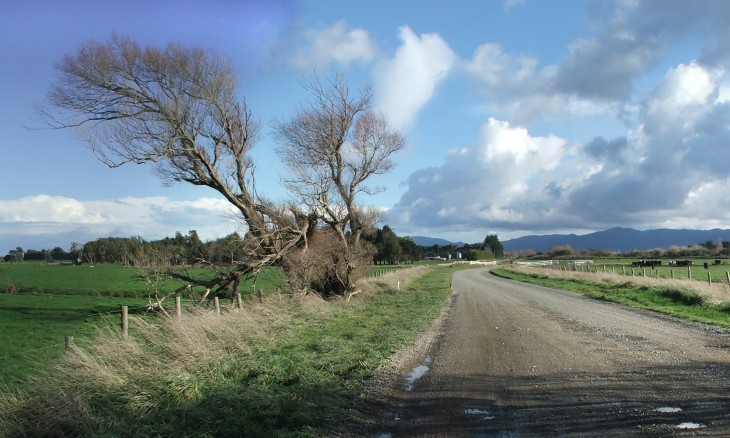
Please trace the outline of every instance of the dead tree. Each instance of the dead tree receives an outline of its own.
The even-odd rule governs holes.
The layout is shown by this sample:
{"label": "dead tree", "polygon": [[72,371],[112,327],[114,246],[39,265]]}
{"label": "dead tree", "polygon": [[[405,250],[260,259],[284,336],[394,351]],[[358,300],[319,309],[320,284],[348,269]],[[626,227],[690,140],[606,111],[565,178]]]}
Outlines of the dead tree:
{"label": "dead tree", "polygon": [[232,284],[230,279],[258,273],[262,267],[275,264],[291,249],[306,244],[308,221],[297,221],[298,212],[266,201],[256,194],[254,179],[254,164],[249,156],[259,134],[259,126],[245,102],[237,97],[239,91],[235,73],[224,59],[202,49],[170,44],[166,48],[142,47],[130,39],[114,36],[107,42],[87,41],[75,53],[64,56],[56,66],[59,76],[48,93],[48,105],[40,110],[50,125],[56,128],[76,127],[99,160],[113,168],[129,163],[151,163],[164,181],[171,183],[182,181],[215,190],[233,206],[246,226],[245,255],[233,268],[211,280],[201,280],[209,289]]}
{"label": "dead tree", "polygon": [[[382,187],[371,187],[366,184],[373,176],[389,172],[394,166],[392,156],[406,146],[402,135],[391,128],[385,116],[372,109],[372,91],[368,86],[355,96],[351,93],[343,75],[336,72],[333,77],[323,80],[316,76],[305,86],[311,99],[307,105],[300,108],[289,121],[276,121],[274,129],[279,146],[278,152],[291,174],[285,181],[289,191],[324,223],[328,232],[320,236],[319,248],[326,253],[331,263],[342,268],[333,270],[322,270],[322,277],[309,284],[326,289],[319,292],[326,294],[342,295],[352,292],[356,281],[358,266],[371,260],[368,249],[361,241],[361,235],[366,228],[374,225],[379,216],[375,210],[363,208],[361,196],[382,192]],[[299,259],[306,258],[306,248],[291,253]],[[326,245],[320,241],[331,237],[336,241]],[[325,254],[318,254],[315,259]]]}

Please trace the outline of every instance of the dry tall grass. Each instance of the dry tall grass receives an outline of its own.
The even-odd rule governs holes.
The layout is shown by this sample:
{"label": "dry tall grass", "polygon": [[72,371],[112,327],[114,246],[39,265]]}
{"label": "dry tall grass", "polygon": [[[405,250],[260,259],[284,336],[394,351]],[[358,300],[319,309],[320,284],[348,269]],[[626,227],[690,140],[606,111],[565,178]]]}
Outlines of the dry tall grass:
{"label": "dry tall grass", "polygon": [[88,435],[104,427],[110,417],[105,412],[122,408],[133,417],[143,415],[160,404],[198,400],[201,396],[200,381],[214,379],[217,372],[222,377],[229,371],[226,366],[232,356],[248,354],[252,349],[266,344],[271,338],[274,331],[291,323],[295,313],[315,311],[322,304],[300,306],[295,310],[291,303],[273,299],[261,303],[253,303],[241,310],[218,316],[212,312],[184,313],[180,319],[163,317],[151,319],[130,316],[130,337],[122,339],[113,322],[99,329],[96,338],[73,349],[45,374],[32,377],[23,393],[0,396],[0,436],[24,435],[29,432],[36,436],[65,436],[67,430],[86,430]]}
{"label": "dry tall grass", "polygon": [[543,275],[553,278],[562,278],[597,282],[618,283],[624,283],[629,282],[638,286],[657,287],[670,287],[697,293],[709,303],[718,304],[730,302],[730,284],[715,282],[710,284],[706,281],[662,277],[658,278],[647,276],[626,276],[618,273],[598,271],[580,271],[560,270],[543,267],[534,267],[519,265],[511,265],[506,269],[526,274]]}

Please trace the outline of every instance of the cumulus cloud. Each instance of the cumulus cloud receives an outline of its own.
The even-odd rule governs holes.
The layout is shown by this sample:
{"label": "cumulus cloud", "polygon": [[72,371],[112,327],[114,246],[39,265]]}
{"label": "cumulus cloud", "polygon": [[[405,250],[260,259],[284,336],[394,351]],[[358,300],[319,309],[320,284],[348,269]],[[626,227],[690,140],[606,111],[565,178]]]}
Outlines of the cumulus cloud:
{"label": "cumulus cloud", "polygon": [[[722,164],[730,158],[726,140],[730,134],[730,106],[720,99],[719,83],[725,79],[725,73],[691,62],[669,70],[643,103],[639,116],[642,125],[626,140],[616,140],[630,148],[632,155],[617,163],[607,162],[605,166],[571,194],[570,205],[575,212],[594,209],[599,205],[617,205],[617,216],[625,221],[641,216],[644,221],[653,215],[689,215],[693,210],[688,210],[698,192],[707,192],[707,187],[726,186],[727,168]],[[595,150],[596,141],[585,150]],[[708,219],[697,215],[698,221]],[[716,214],[726,216],[719,209]]]}
{"label": "cumulus cloud", "polygon": [[423,169],[411,175],[408,180],[408,190],[394,207],[387,214],[388,220],[400,227],[415,229],[435,226],[457,230],[481,228],[497,224],[522,223],[529,220],[530,213],[513,201],[526,196],[533,185],[542,180],[544,174],[554,171],[566,149],[566,141],[555,136],[533,136],[524,128],[512,126],[506,122],[491,118],[482,126],[479,144],[475,147],[453,150],[447,157],[443,166]]}
{"label": "cumulus cloud", "polygon": [[213,239],[236,231],[236,224],[232,221],[233,213],[225,200],[214,198],[202,198],[184,201],[174,201],[164,197],[129,198],[85,201],[61,196],[38,195],[10,200],[0,200],[0,243],[9,249],[18,246],[36,249],[50,248],[55,246],[68,247],[72,241],[81,243],[101,237],[113,236],[118,237],[140,236],[147,239],[158,239],[178,231],[185,232],[195,229],[203,239]]}
{"label": "cumulus cloud", "polygon": [[294,55],[292,62],[297,68],[304,69],[328,65],[332,60],[343,66],[347,66],[354,62],[360,62],[369,63],[374,59],[377,53],[377,49],[370,39],[368,32],[360,28],[348,30],[344,21],[339,21],[328,27],[320,29],[308,29],[304,32],[303,41],[298,50]]}
{"label": "cumulus cloud", "polygon": [[375,77],[375,89],[377,105],[388,117],[394,127],[401,129],[411,124],[419,111],[432,97],[438,84],[445,79],[456,63],[458,58],[446,42],[437,34],[422,34],[418,36],[408,26],[402,26],[398,32],[402,43],[392,59],[380,62],[376,68]]}
{"label": "cumulus cloud", "polygon": [[465,71],[473,77],[490,100],[488,105],[491,112],[522,124],[548,119],[574,117],[614,116],[625,111],[632,101],[647,98],[643,90],[637,90],[637,84],[666,60],[671,48],[678,44],[700,40],[698,61],[711,68],[723,67],[730,59],[730,29],[727,24],[730,20],[730,3],[701,0],[697,2],[668,2],[649,0],[643,1],[597,2],[591,9],[587,22],[592,23],[595,34],[575,39],[569,44],[565,56],[545,63],[532,56],[505,52],[498,43],[486,43],[476,49],[471,59],[465,62]]}
{"label": "cumulus cloud", "polygon": [[454,150],[441,165],[417,171],[408,178],[408,188],[396,206],[388,212],[388,221],[398,232],[407,234],[429,229],[442,236],[473,230],[509,233],[516,230],[554,232],[569,230],[595,230],[618,226],[631,226],[639,228],[677,227],[709,228],[726,227],[730,220],[730,203],[721,195],[727,191],[730,179],[726,164],[730,159],[730,148],[726,145],[730,134],[730,103],[725,92],[730,76],[723,68],[706,66],[697,60],[672,67],[639,104],[636,126],[628,127],[623,135],[610,139],[599,136],[580,146],[556,136],[536,136],[524,128],[491,117],[481,126],[479,145],[473,147]]}

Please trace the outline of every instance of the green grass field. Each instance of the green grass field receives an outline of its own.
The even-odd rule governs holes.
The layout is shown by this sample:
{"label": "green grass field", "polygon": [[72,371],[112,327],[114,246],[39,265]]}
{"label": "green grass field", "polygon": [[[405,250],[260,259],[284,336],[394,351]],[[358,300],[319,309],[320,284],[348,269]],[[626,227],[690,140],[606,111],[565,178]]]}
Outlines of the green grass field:
{"label": "green grass field", "polygon": [[[100,296],[143,298],[147,296],[145,285],[138,277],[138,273],[135,269],[113,264],[83,265],[33,263],[0,263],[0,292],[27,293],[39,293]],[[257,288],[268,291],[286,287],[280,269],[267,269],[262,272],[257,281]],[[169,279],[161,282],[160,289],[164,291],[171,291],[180,286],[180,281]],[[252,280],[247,280],[241,284],[240,290],[243,295],[252,291]],[[197,276],[206,276],[206,270],[202,268],[194,268],[189,271]]]}
{"label": "green grass field", "polygon": [[73,336],[76,342],[80,342],[90,337],[94,330],[94,326],[108,324],[104,316],[119,315],[122,304],[131,307],[131,313],[138,313],[147,301],[139,298],[100,297],[69,295],[31,294],[0,294],[0,385],[13,385],[33,371],[36,364],[52,362],[63,354],[65,336]]}
{"label": "green grass field", "polygon": [[[117,265],[80,265],[33,263],[0,263],[0,386],[15,384],[31,372],[36,363],[52,362],[63,353],[65,336],[73,336],[75,342],[82,342],[90,337],[95,325],[110,324],[104,319],[106,314],[115,325],[122,305],[128,306],[131,314],[144,312],[147,301],[144,283],[137,279],[135,270]],[[263,272],[256,284],[257,289],[267,294],[286,289],[280,270],[272,269]],[[241,293],[250,297],[254,292],[253,285],[249,280],[240,286]],[[179,282],[169,280],[162,285],[161,290],[171,291],[180,286]]]}

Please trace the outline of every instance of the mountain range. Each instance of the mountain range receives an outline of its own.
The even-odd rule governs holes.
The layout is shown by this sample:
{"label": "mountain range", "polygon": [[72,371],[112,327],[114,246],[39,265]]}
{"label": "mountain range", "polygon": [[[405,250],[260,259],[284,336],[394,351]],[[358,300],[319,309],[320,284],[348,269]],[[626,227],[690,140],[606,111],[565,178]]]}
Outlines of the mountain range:
{"label": "mountain range", "polygon": [[[695,230],[685,229],[659,229],[643,231],[629,228],[617,227],[584,235],[568,234],[532,235],[501,241],[506,252],[530,249],[540,252],[549,251],[553,246],[569,245],[575,250],[601,250],[625,252],[636,250],[642,251],[657,248],[667,248],[674,245],[681,246],[687,246],[705,242],[730,241],[730,229]],[[434,244],[448,245],[453,243],[442,239],[426,238],[417,236],[412,238],[417,245],[424,246],[430,246]],[[460,242],[452,244],[459,246],[464,244]]]}
{"label": "mountain range", "polygon": [[452,242],[444,239],[421,236],[410,236],[416,245],[423,247],[430,247],[436,245],[442,246],[455,245],[458,247],[464,246],[464,242]]}

